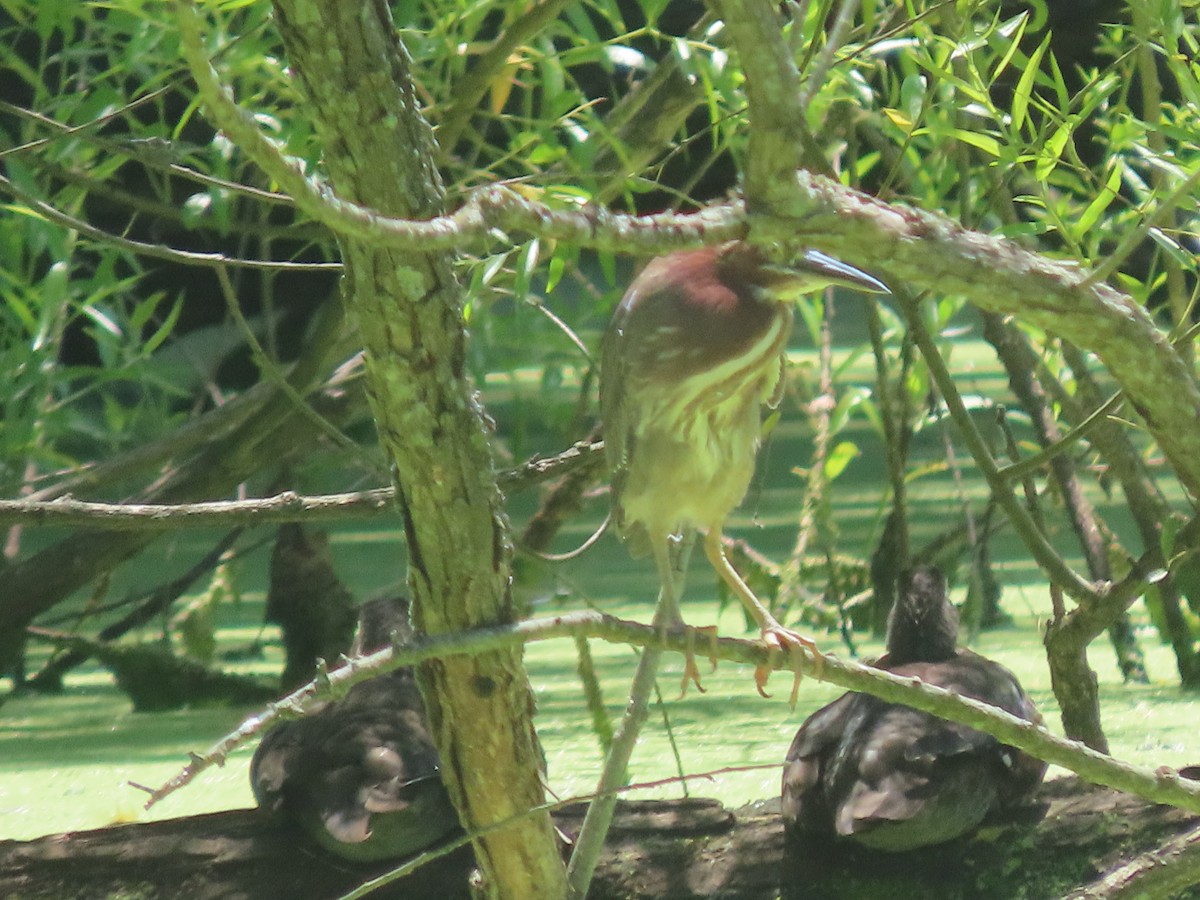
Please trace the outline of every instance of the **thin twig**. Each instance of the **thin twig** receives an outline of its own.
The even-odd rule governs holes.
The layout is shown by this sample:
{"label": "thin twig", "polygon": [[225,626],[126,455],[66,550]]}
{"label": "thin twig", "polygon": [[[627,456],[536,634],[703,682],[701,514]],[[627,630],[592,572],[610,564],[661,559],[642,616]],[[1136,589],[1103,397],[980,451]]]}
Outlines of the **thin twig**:
{"label": "thin twig", "polygon": [[1117,392],[1112,395],[1083,420],[1036,453],[1018,460],[999,469],[997,475],[1007,481],[1019,481],[1048,464],[1053,458],[1068,450],[1077,442],[1088,435],[1100,422],[1120,408],[1125,399],[1123,393]]}
{"label": "thin twig", "polygon": [[594,660],[587,639],[581,636],[575,636],[577,663],[577,670],[583,690],[583,696],[592,720],[593,730],[599,742],[602,753],[606,755],[610,750],[613,738],[613,729],[603,699],[603,693],[595,669]]}
{"label": "thin twig", "polygon": [[[367,518],[387,513],[393,509],[394,489],[389,487],[355,492],[308,496],[286,491],[270,497],[236,501],[216,501],[182,504],[119,504],[76,500],[67,495],[50,501],[0,500],[0,525],[18,523],[28,526],[81,525],[117,530],[172,530],[183,527],[246,526],[298,521],[327,522]],[[518,492],[540,482],[584,466],[597,464],[603,452],[602,441],[583,441],[552,457],[536,457],[520,466],[497,473],[498,484],[508,493]]]}
{"label": "thin twig", "polygon": [[825,78],[833,64],[834,58],[845,42],[859,5],[858,0],[841,0],[833,26],[829,31],[824,47],[806,76],[800,100],[802,107],[807,108],[818,90],[824,87]]}
{"label": "thin twig", "polygon": [[313,424],[318,432],[323,434],[341,449],[383,478],[389,477],[389,469],[377,458],[367,453],[362,446],[353,441],[325,417],[318,413],[300,392],[290,384],[276,362],[268,356],[242,312],[240,302],[225,265],[218,265],[215,271],[228,311],[238,326],[263,379],[271,383],[291,401],[297,412]]}
{"label": "thin twig", "polygon": [[364,491],[305,497],[289,490],[270,497],[236,501],[214,501],[184,504],[122,504],[80,501],[68,496],[49,501],[0,500],[0,523],[21,522],[27,526],[82,525],[117,530],[173,530],[184,527],[246,526],[296,521],[323,522],[370,517],[392,511],[393,488],[378,488]]}

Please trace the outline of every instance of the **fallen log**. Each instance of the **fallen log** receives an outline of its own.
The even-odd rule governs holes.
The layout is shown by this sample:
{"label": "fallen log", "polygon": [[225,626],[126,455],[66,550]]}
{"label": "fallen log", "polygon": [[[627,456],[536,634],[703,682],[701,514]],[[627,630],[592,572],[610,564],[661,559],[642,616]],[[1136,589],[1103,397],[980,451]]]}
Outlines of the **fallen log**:
{"label": "fallen log", "polygon": [[[1149,860],[1173,838],[1200,829],[1200,817],[1065,777],[1045,784],[1037,800],[1048,807],[1045,819],[986,828],[975,837],[914,853],[888,854],[841,846],[786,852],[778,800],[763,801],[731,812],[712,800],[633,801],[620,803],[591,897],[627,900],[714,898],[816,900],[895,900],[903,897],[1053,900],[1070,895],[1103,897],[1105,876],[1137,857]],[[329,900],[392,868],[394,863],[358,864],[332,858],[254,810],[236,810],[159,822],[128,824],[25,841],[0,841],[0,897],[98,899],[119,896],[169,900]],[[398,900],[454,900],[468,897],[472,863],[468,848],[434,860],[370,896]],[[568,837],[578,831],[584,807],[579,803],[555,813],[558,826]],[[1189,900],[1200,897],[1200,887],[1175,885],[1168,896]]]}

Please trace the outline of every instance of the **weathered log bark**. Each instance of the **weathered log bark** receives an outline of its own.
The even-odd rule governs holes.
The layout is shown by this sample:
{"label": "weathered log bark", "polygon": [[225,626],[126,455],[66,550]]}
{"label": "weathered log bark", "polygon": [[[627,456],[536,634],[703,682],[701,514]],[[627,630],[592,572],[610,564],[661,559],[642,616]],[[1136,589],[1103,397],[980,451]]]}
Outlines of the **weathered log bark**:
{"label": "weathered log bark", "polygon": [[[764,801],[731,813],[710,799],[620,803],[590,897],[617,900],[660,898],[787,898],[813,900],[892,900],[899,897],[1047,900],[1098,887],[1132,857],[1147,863],[1162,847],[1165,862],[1200,822],[1199,817],[1105,789],[1091,787],[1071,778],[1047,783],[1039,799],[1050,806],[1044,821],[995,828],[978,838],[910,854],[827,851],[786,855],[778,800]],[[359,865],[328,858],[250,809],[54,836],[28,842],[0,842],[0,896],[102,898],[115,895],[198,900],[327,900],[390,868],[387,864]],[[474,861],[462,848],[373,893],[371,897],[451,900],[468,896],[467,884]],[[557,824],[567,835],[577,831],[584,811],[581,804],[556,814]],[[1199,898],[1200,887],[1174,885],[1172,897]]]}

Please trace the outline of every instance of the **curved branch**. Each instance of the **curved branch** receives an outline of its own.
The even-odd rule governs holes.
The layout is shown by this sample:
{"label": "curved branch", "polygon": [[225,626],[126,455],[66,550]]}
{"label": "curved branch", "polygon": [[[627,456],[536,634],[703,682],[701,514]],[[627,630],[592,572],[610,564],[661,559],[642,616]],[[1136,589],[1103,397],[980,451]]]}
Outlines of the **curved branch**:
{"label": "curved branch", "polygon": [[896,203],[885,203],[824,178],[800,170],[792,181],[793,198],[786,207],[776,206],[771,216],[756,216],[750,225],[759,240],[796,241],[882,273],[894,284],[905,284],[912,290],[959,295],[985,310],[1015,317],[1095,353],[1115,377],[1192,497],[1200,497],[1200,391],[1195,376],[1168,338],[1129,296],[1104,283],[1094,284],[1083,268],[1025,250],[1014,241],[973,231],[943,216]]}
{"label": "curved branch", "polygon": [[[1046,728],[1018,718],[989,705],[910,678],[901,677],[855,662],[847,662],[825,655],[816,666],[807,653],[794,659],[771,652],[757,641],[719,637],[712,648],[713,658],[790,672],[798,664],[805,676],[906,705],[977,729],[1048,762],[1070,769],[1089,781],[1200,813],[1200,783],[1182,777],[1167,767],[1150,770],[1128,764],[1051,734]],[[663,634],[655,627],[593,612],[583,612],[422,639],[402,649],[386,649],[369,656],[354,659],[332,672],[325,673],[258,715],[252,716],[203,755],[193,754],[190,763],[169,782],[150,792],[147,808],[186,784],[210,766],[222,763],[233,749],[281,717],[301,714],[315,703],[371,677],[432,658],[478,653],[542,640],[585,637],[684,654],[691,652],[698,639],[707,644],[709,639],[687,626]]]}
{"label": "curved branch", "polygon": [[[1073,266],[1026,251],[1014,242],[972,231],[945,217],[901,205],[885,203],[803,170],[793,173],[772,164],[770,172],[782,177],[765,187],[750,178],[751,198],[771,211],[757,214],[753,223],[755,241],[797,242],[873,266],[915,289],[963,295],[986,310],[1013,315],[1097,353],[1120,383],[1191,494],[1200,498],[1200,387],[1186,363],[1133,299]],[[335,196],[327,184],[305,177],[299,160],[285,157],[225,91],[202,48],[202,22],[189,0],[176,1],[185,54],[214,121],[294,197],[306,212],[338,231],[377,245],[441,249],[517,231],[619,252],[656,253],[745,236],[747,227],[743,205],[736,200],[689,215],[623,216],[600,209],[562,211],[529,201],[501,187],[482,191],[452,215],[417,221],[390,218]],[[750,54],[751,82],[768,80],[775,88],[762,90],[757,121],[783,119],[793,105],[782,88],[793,83],[786,61],[766,54],[781,71],[776,78]],[[731,9],[755,12],[756,35],[768,32],[767,4],[730,1]]]}
{"label": "curved branch", "polygon": [[693,214],[663,214],[641,217],[616,214],[601,208],[561,210],[530,201],[510,190],[494,187],[476,193],[455,213],[426,220],[409,220],[390,217],[338,196],[327,182],[305,174],[303,161],[284,154],[279,145],[262,132],[251,114],[240,108],[225,88],[203,49],[203,22],[190,0],[176,0],[175,4],[183,51],[207,110],[215,125],[223,131],[293,198],[304,212],[341,234],[373,245],[408,249],[443,250],[494,239],[510,241],[506,231],[540,235],[618,252],[662,253],[740,237],[746,232],[741,203],[733,202],[712,206]]}
{"label": "curved branch", "polygon": [[980,472],[988,484],[993,498],[1001,507],[1039,565],[1065,592],[1082,601],[1097,602],[1101,596],[1095,587],[1071,568],[1051,543],[1025,506],[1018,501],[1005,479],[1001,477],[999,468],[988,447],[987,442],[971,417],[944,361],[921,317],[916,300],[907,291],[898,289],[896,293],[912,339],[924,358],[932,379],[936,384],[950,414],[965,441]]}

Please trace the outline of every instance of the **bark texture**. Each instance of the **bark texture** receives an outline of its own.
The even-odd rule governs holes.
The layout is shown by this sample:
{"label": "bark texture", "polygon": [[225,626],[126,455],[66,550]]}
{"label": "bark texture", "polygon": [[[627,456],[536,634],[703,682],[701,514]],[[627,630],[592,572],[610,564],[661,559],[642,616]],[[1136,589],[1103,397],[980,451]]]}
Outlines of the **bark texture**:
{"label": "bark texture", "polygon": [[[1197,817],[1068,778],[1045,785],[1039,799],[1050,806],[1045,820],[994,827],[975,838],[909,854],[866,854],[834,849],[786,853],[778,800],[765,801],[731,812],[709,799],[620,803],[590,896],[599,900],[628,900],[720,898],[727,900],[773,900],[780,897],[810,900],[894,900],[911,897],[932,900],[1035,900],[1116,897],[1109,882],[1118,877],[1125,896],[1140,896],[1138,884],[1171,884],[1170,897],[1195,900],[1200,893],[1191,876],[1197,855]],[[330,900],[390,867],[386,864],[355,864],[329,858],[251,809],[48,837],[30,842],[0,842],[0,896],[37,900],[68,897],[83,900],[125,896],[153,900]],[[460,849],[369,895],[373,898],[458,900],[467,897],[471,855]],[[584,811],[581,805],[556,813],[556,822],[567,834],[577,832]]]}
{"label": "bark texture", "polygon": [[[394,466],[394,479],[405,522],[416,625],[430,635],[513,621],[516,615],[509,588],[511,550],[483,414],[467,375],[462,297],[447,253],[404,253],[343,237],[344,296],[365,344],[369,395],[382,442]],[[308,98],[330,180],[340,196],[392,216],[426,218],[445,212],[432,132],[419,110],[408,58],[383,0],[277,0],[274,9],[290,62]],[[476,843],[484,893],[515,898],[562,897],[565,879],[548,814],[525,815],[545,800],[538,772],[540,751],[532,725],[533,700],[517,648],[470,657],[455,657],[425,662],[418,671],[447,787],[465,825],[476,831],[512,818],[512,824],[483,835]]]}

